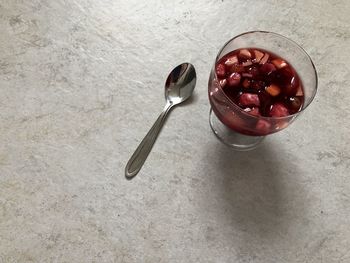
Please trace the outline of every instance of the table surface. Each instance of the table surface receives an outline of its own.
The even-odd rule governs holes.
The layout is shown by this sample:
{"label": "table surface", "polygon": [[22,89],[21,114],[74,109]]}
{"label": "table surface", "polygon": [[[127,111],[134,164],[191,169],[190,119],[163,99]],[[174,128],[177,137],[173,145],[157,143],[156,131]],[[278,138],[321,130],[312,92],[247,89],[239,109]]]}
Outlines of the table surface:
{"label": "table surface", "polygon": [[[224,0],[186,1],[134,0],[128,1],[56,0],[1,0],[0,8],[0,262],[316,262],[350,262],[350,117],[350,28],[349,24],[350,2],[346,0],[330,1],[232,1]],[[260,148],[249,152],[235,152],[221,144],[212,133],[208,124],[207,79],[216,54],[223,43],[239,33],[256,29],[278,32],[298,42],[313,58],[319,74],[319,90],[314,102],[298,120],[286,130],[268,137]],[[162,109],[164,104],[163,86],[168,73],[175,65],[187,61],[195,65],[198,77],[193,102],[173,110],[142,170],[134,180],[126,181],[123,167]]]}

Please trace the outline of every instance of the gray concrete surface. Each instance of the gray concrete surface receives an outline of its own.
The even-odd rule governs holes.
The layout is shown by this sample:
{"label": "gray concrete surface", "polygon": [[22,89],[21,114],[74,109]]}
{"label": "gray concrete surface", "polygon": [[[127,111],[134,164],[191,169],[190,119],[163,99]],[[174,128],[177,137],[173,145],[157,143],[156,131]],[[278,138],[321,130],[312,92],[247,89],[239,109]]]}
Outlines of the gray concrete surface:
{"label": "gray concrete surface", "polygon": [[[136,0],[128,1],[56,0],[0,0],[0,262],[269,262],[350,262],[350,55],[350,1],[234,1],[222,0],[184,1]],[[253,29],[274,31],[293,39],[303,46],[315,62],[319,75],[319,91],[313,103],[297,121],[284,131],[269,137],[259,149],[244,153],[233,152],[221,144],[213,135],[208,124],[207,78],[217,51],[232,36]],[[171,67],[185,61],[191,62],[197,67],[198,79],[194,102],[173,111],[141,173],[132,181],[124,180],[124,165],[163,108],[163,83]]]}

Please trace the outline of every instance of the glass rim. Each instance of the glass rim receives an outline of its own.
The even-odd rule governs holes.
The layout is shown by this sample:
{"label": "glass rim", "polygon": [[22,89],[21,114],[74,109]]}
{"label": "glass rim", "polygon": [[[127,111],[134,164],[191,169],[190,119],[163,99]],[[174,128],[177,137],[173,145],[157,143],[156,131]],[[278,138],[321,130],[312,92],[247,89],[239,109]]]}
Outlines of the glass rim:
{"label": "glass rim", "polygon": [[253,31],[248,31],[237,35],[228,40],[222,47],[219,51],[216,57],[214,65],[214,74],[216,79],[218,79],[215,68],[216,64],[218,61],[221,53],[226,47],[230,42],[244,35],[255,33],[262,33],[271,34],[284,39],[290,42],[302,51],[302,52],[308,59],[311,64],[312,67],[315,75],[315,88],[313,93],[308,103],[303,105],[305,106],[300,110],[298,112],[281,117],[261,116],[257,116],[250,114],[249,113],[245,111],[231,100],[226,94],[223,90],[220,84],[218,85],[220,89],[225,97],[230,102],[228,103],[241,111],[239,112],[241,112],[246,115],[257,119],[264,119],[268,120],[275,119],[277,120],[286,119],[293,117],[293,118],[297,116],[305,110],[311,103],[314,99],[316,95],[318,88],[318,77],[316,68],[311,58],[305,50],[305,49],[293,40],[284,36],[280,34],[268,31],[259,30],[255,30]]}

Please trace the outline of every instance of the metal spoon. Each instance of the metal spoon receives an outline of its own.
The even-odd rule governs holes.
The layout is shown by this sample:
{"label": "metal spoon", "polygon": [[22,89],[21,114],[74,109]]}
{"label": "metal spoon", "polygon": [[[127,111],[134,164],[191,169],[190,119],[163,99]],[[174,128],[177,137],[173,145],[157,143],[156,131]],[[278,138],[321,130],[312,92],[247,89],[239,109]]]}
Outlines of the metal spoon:
{"label": "metal spoon", "polygon": [[196,84],[196,74],[195,69],[193,65],[189,63],[184,63],[174,68],[167,78],[165,85],[165,92],[166,104],[163,111],[158,118],[152,127],[133,154],[129,160],[126,166],[125,171],[125,175],[127,179],[133,178],[140,170],[152,148],[155,141],[163,125],[167,115],[172,107],[176,105],[181,103],[186,100],[192,95],[194,88]]}

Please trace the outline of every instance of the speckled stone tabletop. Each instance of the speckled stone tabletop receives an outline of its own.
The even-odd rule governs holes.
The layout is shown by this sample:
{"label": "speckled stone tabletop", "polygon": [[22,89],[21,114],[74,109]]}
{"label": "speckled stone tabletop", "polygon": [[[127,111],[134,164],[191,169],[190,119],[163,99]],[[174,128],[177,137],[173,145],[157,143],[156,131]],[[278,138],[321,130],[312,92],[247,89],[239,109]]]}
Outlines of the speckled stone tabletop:
{"label": "speckled stone tabletop", "polygon": [[[277,262],[350,262],[350,26],[349,22],[350,2],[346,0],[328,1],[240,1],[218,0],[188,1],[132,0],[128,1],[56,0],[0,0],[0,262]],[[314,102],[299,119],[284,131],[268,137],[260,148],[249,152],[235,152],[220,143],[211,132],[208,122],[207,82],[211,66],[219,49],[228,39],[242,32],[257,29],[277,32],[298,42],[313,58],[319,74],[319,90]],[[176,65],[187,60],[195,65],[198,77],[193,102],[173,110],[141,172],[131,182],[124,178],[124,168],[129,158],[160,113],[164,104],[163,86],[169,71]]]}

